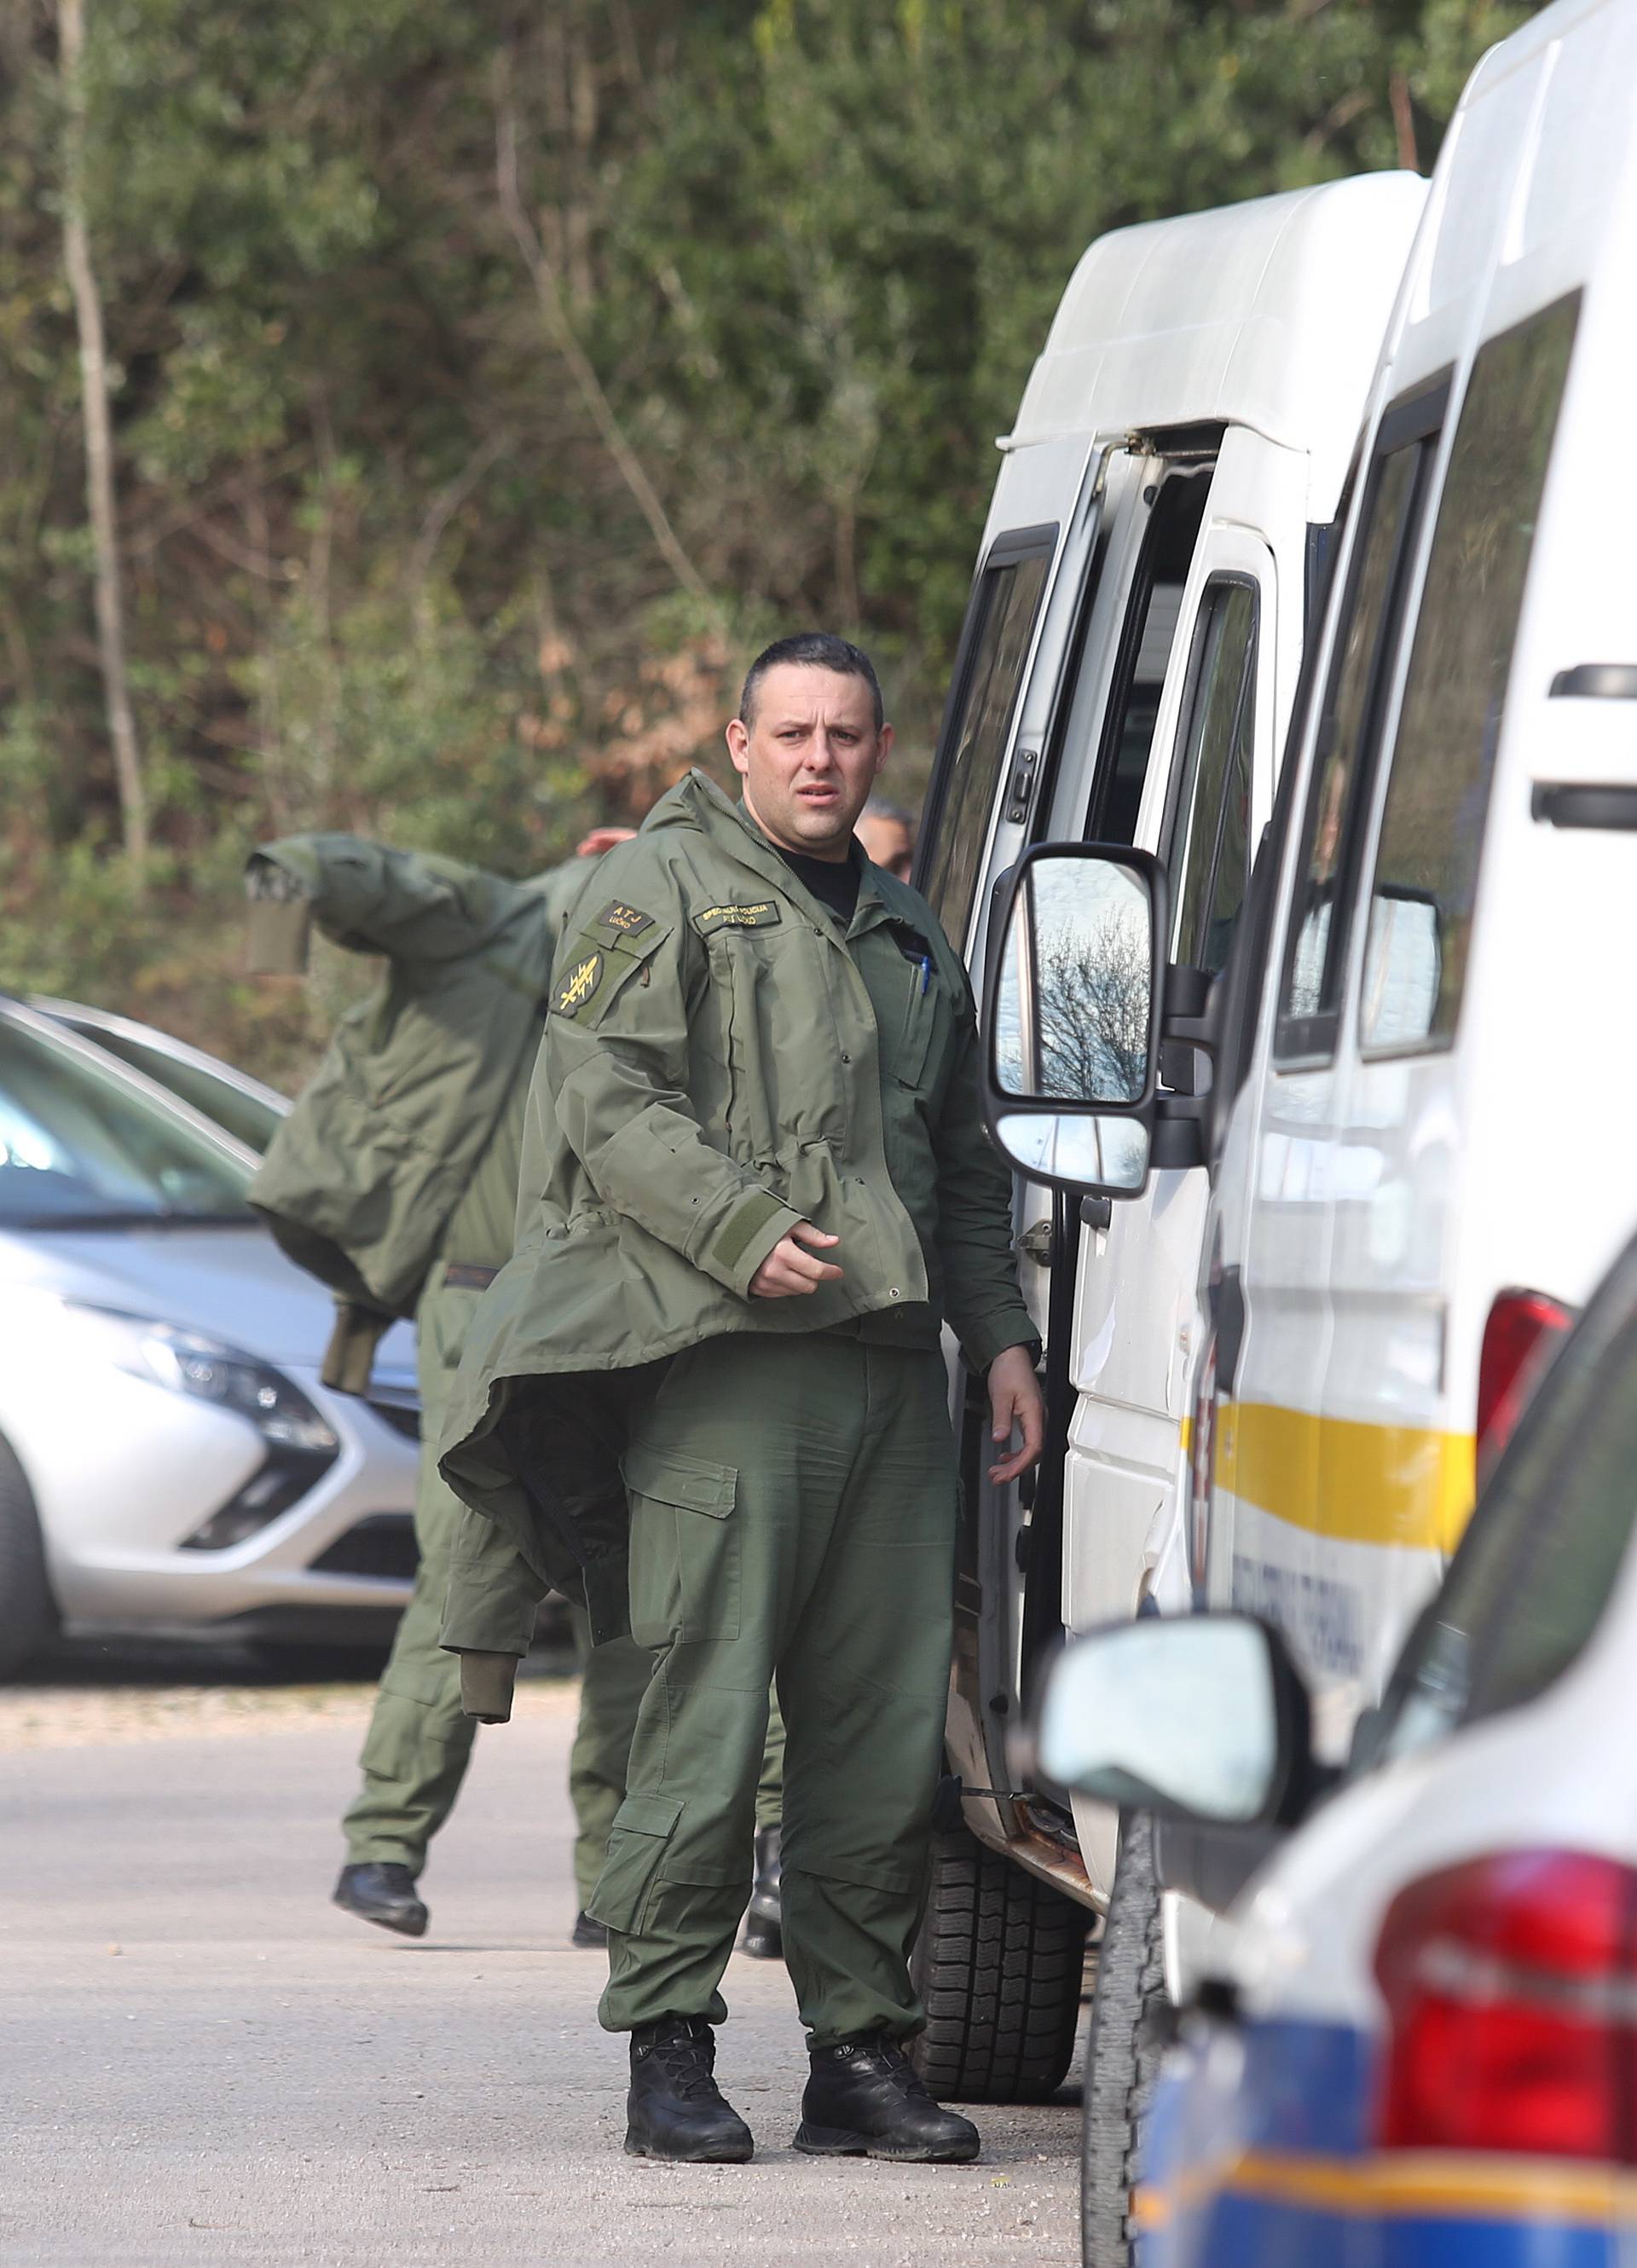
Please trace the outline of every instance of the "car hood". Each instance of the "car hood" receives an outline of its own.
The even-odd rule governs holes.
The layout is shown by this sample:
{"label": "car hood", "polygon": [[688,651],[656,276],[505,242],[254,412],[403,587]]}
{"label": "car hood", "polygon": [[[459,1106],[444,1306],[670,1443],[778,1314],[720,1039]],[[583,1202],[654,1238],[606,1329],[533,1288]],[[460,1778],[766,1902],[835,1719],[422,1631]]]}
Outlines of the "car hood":
{"label": "car hood", "polygon": [[[0,1280],[23,1284],[75,1300],[163,1321],[215,1337],[264,1359],[316,1370],[333,1327],[335,1310],[330,1292],[289,1261],[265,1231],[249,1224],[207,1228],[174,1227],[0,1232]],[[414,1333],[401,1322],[381,1342],[375,1371],[413,1382],[415,1359]]]}

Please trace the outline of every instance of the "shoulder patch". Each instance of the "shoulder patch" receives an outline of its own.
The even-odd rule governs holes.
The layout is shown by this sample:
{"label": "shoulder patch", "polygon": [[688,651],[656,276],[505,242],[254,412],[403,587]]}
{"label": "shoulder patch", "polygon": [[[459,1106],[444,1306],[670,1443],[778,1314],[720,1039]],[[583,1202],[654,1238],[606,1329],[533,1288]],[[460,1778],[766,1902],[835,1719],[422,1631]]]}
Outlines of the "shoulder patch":
{"label": "shoulder patch", "polygon": [[781,917],[778,903],[771,899],[748,903],[716,905],[704,909],[693,915],[693,925],[701,935],[707,935],[720,928],[757,928],[777,924]]}
{"label": "shoulder patch", "polygon": [[617,899],[612,899],[596,915],[594,925],[605,927],[624,935],[637,935],[654,925],[654,917]]}
{"label": "shoulder patch", "polygon": [[604,969],[604,960],[601,952],[594,952],[579,961],[562,983],[554,988],[550,1005],[552,1012],[574,1018],[595,994],[601,982]]}

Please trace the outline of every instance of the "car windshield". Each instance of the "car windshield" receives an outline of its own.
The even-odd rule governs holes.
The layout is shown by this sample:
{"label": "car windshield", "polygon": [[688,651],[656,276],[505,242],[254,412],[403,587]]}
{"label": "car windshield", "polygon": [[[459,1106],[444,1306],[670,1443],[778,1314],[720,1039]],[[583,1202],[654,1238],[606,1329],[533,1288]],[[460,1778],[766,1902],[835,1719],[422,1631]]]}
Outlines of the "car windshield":
{"label": "car windshield", "polygon": [[111,1226],[127,1222],[245,1222],[254,1218],[244,1199],[250,1171],[158,1101],[136,1092],[111,1069],[105,1071],[68,1044],[59,1043],[10,1019],[0,1019],[0,1228],[27,1228]]}
{"label": "car windshield", "polygon": [[260,1153],[265,1152],[282,1121],[282,1113],[274,1106],[197,1063],[176,1056],[122,1031],[77,1022],[73,1027],[83,1037],[123,1061],[221,1126],[230,1134]]}

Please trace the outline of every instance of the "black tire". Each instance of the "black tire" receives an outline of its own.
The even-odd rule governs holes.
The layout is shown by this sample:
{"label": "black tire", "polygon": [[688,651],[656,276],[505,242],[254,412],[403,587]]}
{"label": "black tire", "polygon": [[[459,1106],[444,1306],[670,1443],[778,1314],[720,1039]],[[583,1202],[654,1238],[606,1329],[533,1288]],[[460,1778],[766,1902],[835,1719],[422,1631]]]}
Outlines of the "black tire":
{"label": "black tire", "polygon": [[47,1572],[43,1545],[34,1500],[21,1467],[4,1438],[0,1438],[0,1679],[14,1676],[57,1631],[58,1617]]}
{"label": "black tire", "polygon": [[911,2060],[923,2080],[939,2099],[970,2102],[1034,2102],[1048,2099],[1061,2084],[1072,2063],[1079,2013],[1088,1914],[1085,1910],[983,1845],[964,1826],[934,1837],[931,1887],[926,1913],[911,1959],[912,1980],[927,2012],[927,2027],[911,2046]]}
{"label": "black tire", "polygon": [[1083,2268],[1132,2268],[1133,2234],[1132,2208],[1139,2132],[1152,2097],[1164,2050],[1154,2016],[1166,1999],[1160,1894],[1156,1880],[1153,1821],[1143,1815],[1124,1816],[1116,1874],[1099,1959],[1084,2080],[1081,2208]]}

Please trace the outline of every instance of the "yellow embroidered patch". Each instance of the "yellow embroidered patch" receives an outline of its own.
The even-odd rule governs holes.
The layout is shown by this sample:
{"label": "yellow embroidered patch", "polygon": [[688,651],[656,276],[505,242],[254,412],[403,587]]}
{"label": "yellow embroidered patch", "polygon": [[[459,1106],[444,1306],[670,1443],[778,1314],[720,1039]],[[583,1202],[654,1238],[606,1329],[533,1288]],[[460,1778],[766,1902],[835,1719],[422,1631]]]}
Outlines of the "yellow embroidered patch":
{"label": "yellow embroidered patch", "polygon": [[611,900],[596,917],[597,924],[625,935],[634,935],[653,926],[653,917],[620,901]]}
{"label": "yellow embroidered patch", "polygon": [[775,924],[781,919],[778,904],[771,900],[741,905],[719,905],[703,909],[693,916],[694,927],[702,934],[708,934],[713,930],[723,927],[752,928]]}
{"label": "yellow embroidered patch", "polygon": [[592,998],[601,983],[604,965],[602,954],[594,953],[580,961],[557,990],[551,1004],[555,1012],[572,1017]]}

